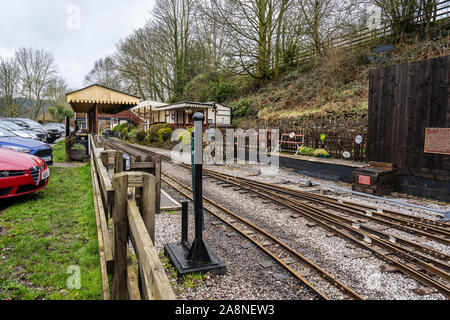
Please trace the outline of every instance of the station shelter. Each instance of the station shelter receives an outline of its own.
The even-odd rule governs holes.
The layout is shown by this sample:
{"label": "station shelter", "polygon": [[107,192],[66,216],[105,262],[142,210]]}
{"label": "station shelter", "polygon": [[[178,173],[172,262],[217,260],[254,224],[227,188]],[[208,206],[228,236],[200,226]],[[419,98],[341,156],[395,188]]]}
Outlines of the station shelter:
{"label": "station shelter", "polygon": [[[89,155],[88,148],[89,138],[89,134],[98,134],[99,130],[99,114],[115,114],[129,110],[138,105],[140,100],[139,98],[125,93],[96,84],[89,86],[66,94],[67,101],[70,105],[78,118],[82,115],[85,120],[84,128],[80,129],[75,120],[75,129],[71,134],[69,130],[70,127],[68,118],[66,121],[66,155],[67,161],[76,160],[81,160],[86,159]],[[85,146],[87,150],[82,150],[73,148],[75,144],[80,144]]]}

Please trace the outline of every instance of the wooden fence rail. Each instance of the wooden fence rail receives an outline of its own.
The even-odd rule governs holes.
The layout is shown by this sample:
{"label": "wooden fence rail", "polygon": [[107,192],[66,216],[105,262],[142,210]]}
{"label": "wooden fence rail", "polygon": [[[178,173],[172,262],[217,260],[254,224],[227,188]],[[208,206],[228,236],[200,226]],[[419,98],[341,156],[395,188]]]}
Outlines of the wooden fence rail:
{"label": "wooden fence rail", "polygon": [[[123,172],[123,153],[111,150],[103,151],[96,149],[103,144],[95,137],[91,137],[92,146],[91,159],[91,170],[93,179],[94,199],[99,246],[103,293],[104,299],[123,300],[153,300],[157,299],[166,300],[174,300],[175,296],[155,247],[155,215],[160,204],[156,196],[156,182],[158,178],[148,173],[140,172]],[[112,275],[112,291],[111,293],[108,275]],[[137,259],[132,259],[135,253]]]}

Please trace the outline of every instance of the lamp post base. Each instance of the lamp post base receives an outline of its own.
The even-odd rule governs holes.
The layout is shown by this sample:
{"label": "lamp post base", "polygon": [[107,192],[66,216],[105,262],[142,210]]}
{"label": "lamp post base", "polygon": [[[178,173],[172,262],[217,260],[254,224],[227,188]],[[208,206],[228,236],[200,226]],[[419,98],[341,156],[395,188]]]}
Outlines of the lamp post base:
{"label": "lamp post base", "polygon": [[185,242],[181,243],[177,243],[167,244],[164,247],[164,251],[165,255],[169,258],[178,271],[178,276],[181,277],[188,274],[195,273],[210,273],[216,275],[224,275],[226,272],[226,266],[214,252],[205,244],[206,249],[208,252],[211,262],[199,263],[194,263],[187,259],[190,250],[193,243],[191,242]]}

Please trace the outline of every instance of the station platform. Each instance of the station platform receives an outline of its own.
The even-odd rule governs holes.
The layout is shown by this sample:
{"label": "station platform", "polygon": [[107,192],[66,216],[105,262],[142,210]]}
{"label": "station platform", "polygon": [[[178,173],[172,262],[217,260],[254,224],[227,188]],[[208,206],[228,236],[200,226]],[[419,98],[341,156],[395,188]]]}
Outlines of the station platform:
{"label": "station platform", "polygon": [[[347,183],[352,183],[352,174],[355,169],[367,167],[368,163],[338,159],[327,159],[312,157],[295,155],[284,153],[279,153],[279,166],[283,168],[287,168],[291,169],[295,172],[304,175],[316,178],[333,181],[339,181]],[[247,160],[251,157],[248,151],[245,156]]]}
{"label": "station platform", "polygon": [[161,211],[176,211],[181,210],[181,204],[179,203],[170,196],[167,192],[162,189],[161,190],[161,198],[160,207]]}

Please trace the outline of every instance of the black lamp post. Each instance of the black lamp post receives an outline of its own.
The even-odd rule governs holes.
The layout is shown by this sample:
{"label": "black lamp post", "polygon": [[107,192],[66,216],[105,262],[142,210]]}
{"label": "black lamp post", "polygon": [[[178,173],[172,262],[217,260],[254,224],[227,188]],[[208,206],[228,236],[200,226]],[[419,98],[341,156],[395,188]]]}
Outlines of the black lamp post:
{"label": "black lamp post", "polygon": [[[193,148],[192,161],[193,172],[192,179],[195,220],[195,240],[191,243],[188,242],[187,235],[188,234],[186,212],[182,217],[182,239],[181,243],[173,244],[166,244],[164,248],[166,256],[168,256],[177,269],[180,276],[190,273],[203,272],[210,272],[214,274],[226,274],[226,266],[220,259],[206,244],[203,240],[203,226],[204,222],[203,211],[203,195],[202,180],[203,152],[202,148],[204,115],[200,113],[196,113],[193,117],[195,128],[192,138],[192,144]],[[184,212],[188,208],[184,205]]]}

